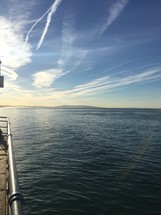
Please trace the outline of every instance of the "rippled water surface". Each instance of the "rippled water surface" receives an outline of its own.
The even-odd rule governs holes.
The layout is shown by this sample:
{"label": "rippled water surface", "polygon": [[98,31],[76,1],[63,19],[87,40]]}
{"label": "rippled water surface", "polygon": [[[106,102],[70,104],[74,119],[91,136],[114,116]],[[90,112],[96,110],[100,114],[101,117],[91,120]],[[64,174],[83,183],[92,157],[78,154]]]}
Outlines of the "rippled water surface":
{"label": "rippled water surface", "polygon": [[48,109],[0,108],[0,115],[4,115],[9,117],[11,121],[14,145],[18,171],[20,187],[25,199],[24,208],[24,213],[27,215],[33,214],[46,215],[112,215],[161,215],[161,110],[123,109],[93,109],[89,110],[81,109]]}

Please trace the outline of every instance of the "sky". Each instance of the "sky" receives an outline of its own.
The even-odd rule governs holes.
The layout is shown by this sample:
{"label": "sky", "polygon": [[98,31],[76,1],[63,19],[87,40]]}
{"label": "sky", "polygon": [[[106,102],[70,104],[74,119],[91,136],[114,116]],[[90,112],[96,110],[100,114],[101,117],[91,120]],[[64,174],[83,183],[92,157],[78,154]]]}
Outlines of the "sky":
{"label": "sky", "polygon": [[2,62],[1,72],[5,79],[4,88],[0,88],[0,105],[18,105],[41,106],[78,105],[89,105],[103,107],[161,108],[161,0],[155,0],[54,0],[36,0],[32,1],[24,0],[0,0],[0,58]]}

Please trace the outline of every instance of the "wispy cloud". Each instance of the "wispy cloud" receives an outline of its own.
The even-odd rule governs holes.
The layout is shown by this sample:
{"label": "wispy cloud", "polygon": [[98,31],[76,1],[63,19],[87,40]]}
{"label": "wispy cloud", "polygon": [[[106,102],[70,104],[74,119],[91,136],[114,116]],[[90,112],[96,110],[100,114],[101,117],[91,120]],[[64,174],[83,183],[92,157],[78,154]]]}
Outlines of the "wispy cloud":
{"label": "wispy cloud", "polygon": [[[152,68],[149,70],[140,71],[140,73],[129,76],[125,76],[121,78],[111,76],[111,75],[98,78],[84,84],[76,86],[70,90],[57,90],[50,86],[56,79],[64,74],[64,72],[58,69],[52,70],[47,71],[49,72],[42,72],[36,73],[33,77],[34,81],[34,87],[41,88],[36,90],[31,91],[22,89],[21,87],[15,84],[6,81],[6,89],[11,90],[12,88],[13,93],[9,93],[12,100],[12,95],[18,99],[22,100],[22,94],[24,98],[24,105],[28,98],[31,102],[30,105],[41,104],[42,100],[47,102],[48,105],[53,104],[52,102],[54,98],[57,102],[59,101],[63,103],[65,101],[74,101],[78,99],[85,98],[84,96],[97,95],[103,93],[108,93],[112,91],[117,91],[128,86],[136,84],[144,84],[147,82],[155,81],[161,78],[161,67],[156,68]],[[43,91],[40,90],[43,88]]]}
{"label": "wispy cloud", "polygon": [[84,60],[88,53],[88,50],[86,49],[80,48],[75,45],[78,43],[79,43],[80,35],[80,34],[78,35],[74,27],[74,18],[70,15],[66,14],[64,18],[62,30],[62,36],[61,41],[62,39],[61,53],[60,57],[57,63],[58,63],[58,66],[64,70],[67,68],[68,68],[69,72],[75,71],[77,67],[78,67],[84,63]]}
{"label": "wispy cloud", "polygon": [[28,105],[33,105],[38,104],[36,105],[41,105],[42,97],[43,99],[42,93],[32,90],[25,89],[17,84],[13,83],[12,82],[8,80],[8,82],[6,79],[5,84],[5,88],[1,89],[0,88],[1,100],[1,104],[8,105]]}
{"label": "wispy cloud", "polygon": [[25,65],[30,62],[31,62],[32,53],[31,50],[31,46],[28,44],[26,47],[22,48],[24,43],[24,41],[22,31],[22,22],[15,22],[0,16],[0,58],[2,59],[3,63],[3,65],[14,69],[14,68],[18,68]]}
{"label": "wispy cloud", "polygon": [[64,22],[63,20],[62,35],[62,39],[61,37],[62,42],[61,51],[61,55],[58,61],[58,65],[61,67],[64,67],[67,63],[73,54],[73,48],[72,46],[76,39],[76,35],[73,29],[73,21],[70,21],[69,23],[68,17],[65,17]]}
{"label": "wispy cloud", "polygon": [[144,83],[148,81],[153,81],[159,79],[157,78],[161,78],[161,68],[155,68],[150,70],[144,71],[135,75],[119,78],[110,76],[105,76],[94,80],[89,82],[75,87],[74,89],[62,92],[65,95],[79,96],[84,95],[93,95],[102,93],[110,91],[117,90],[123,87],[132,85],[138,83]]}
{"label": "wispy cloud", "polygon": [[48,30],[49,24],[50,26],[51,19],[53,15],[56,11],[58,7],[62,1],[63,0],[55,0],[55,1],[51,7],[51,9],[49,13],[48,14],[46,24],[43,32],[38,44],[37,49],[38,50],[41,46],[45,37],[46,34]]}
{"label": "wispy cloud", "polygon": [[64,73],[61,69],[51,69],[49,70],[38,72],[33,75],[32,74],[33,80],[33,86],[37,87],[38,88],[50,87],[56,79],[65,74]]}
{"label": "wispy cloud", "polygon": [[100,30],[100,34],[104,33],[107,29],[115,20],[120,14],[123,10],[127,4],[128,2],[128,0],[117,0],[117,2],[112,4],[112,5],[109,6],[109,15],[108,15],[106,20],[102,27],[101,32]]}
{"label": "wispy cloud", "polygon": [[145,84],[146,82],[150,82],[155,81],[159,79],[161,79],[161,67],[157,68],[153,68],[150,70],[142,71],[139,73],[135,75],[128,76],[120,78],[110,76],[106,76],[98,78],[84,84],[76,86],[73,89],[69,90],[60,90],[50,89],[44,98],[44,100],[50,101],[54,99],[57,99],[63,102],[66,101],[73,101],[83,98],[87,97],[85,96],[98,95],[104,93],[109,93],[112,91],[117,91],[128,86],[130,86],[136,84]]}
{"label": "wispy cloud", "polygon": [[[2,6],[4,6],[5,15],[4,16],[13,21],[16,23],[17,22],[22,24],[22,28],[24,26],[24,22],[28,20],[28,19],[31,14],[32,10],[34,7],[38,2],[37,0],[33,1],[19,0],[7,0],[9,1],[4,1],[6,3]],[[3,0],[1,1],[3,2]]]}
{"label": "wispy cloud", "polygon": [[10,82],[9,81],[5,81],[5,86],[4,90],[11,93],[20,92],[21,92],[22,88],[18,85]]}
{"label": "wispy cloud", "polygon": [[18,75],[14,70],[9,68],[5,66],[2,66],[3,75],[4,75],[10,79],[12,80],[16,80],[18,76]]}

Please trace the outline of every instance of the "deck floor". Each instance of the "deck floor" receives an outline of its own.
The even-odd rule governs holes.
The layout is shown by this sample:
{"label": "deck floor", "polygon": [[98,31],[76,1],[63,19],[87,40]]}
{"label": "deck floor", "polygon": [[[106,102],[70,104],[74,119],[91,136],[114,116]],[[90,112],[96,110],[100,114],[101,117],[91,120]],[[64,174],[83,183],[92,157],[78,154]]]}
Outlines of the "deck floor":
{"label": "deck floor", "polygon": [[0,141],[0,215],[8,215],[8,208],[7,191],[7,186],[8,182],[7,184],[8,176],[8,156],[7,143],[5,141],[1,140]]}

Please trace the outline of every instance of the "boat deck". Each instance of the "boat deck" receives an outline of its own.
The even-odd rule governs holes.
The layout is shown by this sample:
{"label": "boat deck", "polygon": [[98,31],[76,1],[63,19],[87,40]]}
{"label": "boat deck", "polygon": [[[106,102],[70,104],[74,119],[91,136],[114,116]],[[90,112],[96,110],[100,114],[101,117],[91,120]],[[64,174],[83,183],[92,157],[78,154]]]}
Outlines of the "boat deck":
{"label": "boat deck", "polygon": [[8,215],[8,200],[7,196],[8,184],[8,148],[7,143],[4,137],[4,139],[3,139],[0,135],[0,215]]}
{"label": "boat deck", "polygon": [[7,143],[5,142],[0,141],[0,214],[3,215],[7,215],[8,213],[8,204],[7,191],[7,187],[8,171],[8,156]]}

